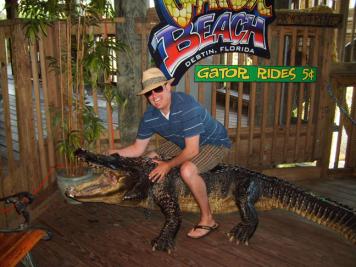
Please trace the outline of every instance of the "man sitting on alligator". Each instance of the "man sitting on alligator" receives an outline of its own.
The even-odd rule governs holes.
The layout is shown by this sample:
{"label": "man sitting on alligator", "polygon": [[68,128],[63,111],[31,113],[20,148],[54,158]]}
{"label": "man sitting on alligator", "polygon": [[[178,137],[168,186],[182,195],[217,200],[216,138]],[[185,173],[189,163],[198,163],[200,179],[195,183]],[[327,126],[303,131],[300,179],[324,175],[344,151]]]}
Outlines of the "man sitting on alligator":
{"label": "man sitting on alligator", "polygon": [[[190,96],[184,93],[171,92],[171,83],[174,79],[168,81],[159,68],[151,68],[143,72],[142,86],[143,90],[137,95],[144,95],[151,104],[141,120],[136,139],[133,144],[122,149],[109,151],[110,154],[116,153],[121,156],[128,157],[138,157],[144,153],[152,135],[156,133],[168,140],[156,151],[152,152],[147,156],[158,159],[154,161],[158,165],[147,175],[152,182],[162,182],[172,168],[179,167],[181,177],[192,193],[199,206],[201,214],[199,223],[187,235],[192,238],[200,238],[217,229],[218,225],[213,218],[209,204],[205,184],[200,174],[210,170],[220,163],[231,144],[224,126],[210,116],[209,112]],[[139,192],[132,192],[131,198],[136,198]]]}

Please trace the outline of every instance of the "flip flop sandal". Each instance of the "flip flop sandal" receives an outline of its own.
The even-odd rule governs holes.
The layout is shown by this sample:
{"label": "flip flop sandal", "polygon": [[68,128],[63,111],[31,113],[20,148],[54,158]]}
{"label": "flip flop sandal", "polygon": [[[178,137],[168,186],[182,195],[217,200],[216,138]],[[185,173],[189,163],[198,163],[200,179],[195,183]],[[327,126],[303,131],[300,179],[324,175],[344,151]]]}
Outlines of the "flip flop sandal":
{"label": "flip flop sandal", "polygon": [[215,230],[217,230],[219,226],[220,225],[216,223],[212,226],[200,225],[195,225],[193,229],[195,230],[197,229],[201,229],[206,230],[208,231],[204,234],[203,235],[194,237],[192,236],[186,235],[190,238],[195,239],[199,239],[204,237],[208,235]]}

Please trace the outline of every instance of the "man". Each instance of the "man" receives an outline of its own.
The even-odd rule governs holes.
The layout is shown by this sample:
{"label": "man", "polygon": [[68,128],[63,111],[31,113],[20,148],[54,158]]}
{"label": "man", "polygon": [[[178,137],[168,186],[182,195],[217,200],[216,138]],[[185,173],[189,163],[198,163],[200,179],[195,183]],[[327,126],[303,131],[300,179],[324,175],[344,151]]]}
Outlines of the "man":
{"label": "man", "polygon": [[213,168],[221,161],[231,144],[224,126],[212,118],[206,109],[205,109],[190,96],[179,92],[172,92],[171,84],[174,79],[167,80],[163,73],[157,68],[151,68],[143,72],[143,77],[142,81],[143,89],[138,95],[144,95],[152,106],[149,106],[141,120],[136,139],[133,144],[121,149],[108,151],[111,153],[117,153],[122,156],[127,157],[137,157],[142,155],[145,151],[152,135],[156,133],[168,140],[156,151],[149,153],[148,157],[164,159],[171,158],[167,161],[159,160],[154,160],[157,164],[156,168],[149,174],[149,179],[153,182],[161,182],[173,167],[180,167],[180,173],[183,180],[190,189],[198,204],[201,212],[200,221],[187,235],[192,238],[200,238],[217,229],[218,225],[213,218],[209,205],[206,187],[205,183],[199,174],[207,171]]}

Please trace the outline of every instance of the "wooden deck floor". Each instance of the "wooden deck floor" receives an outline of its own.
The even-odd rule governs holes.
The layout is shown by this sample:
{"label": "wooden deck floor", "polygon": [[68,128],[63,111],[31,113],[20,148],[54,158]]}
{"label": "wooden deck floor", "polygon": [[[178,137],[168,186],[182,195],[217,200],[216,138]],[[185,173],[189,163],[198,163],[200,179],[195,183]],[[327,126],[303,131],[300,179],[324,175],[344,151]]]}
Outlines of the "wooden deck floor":
{"label": "wooden deck floor", "polygon": [[[34,222],[50,227],[54,234],[52,241],[40,241],[33,251],[33,255],[38,266],[43,267],[83,266],[87,267],[102,266],[180,266],[277,266],[352,266],[356,266],[356,247],[331,230],[308,221],[296,215],[280,210],[260,211],[260,225],[249,246],[238,246],[228,241],[225,232],[229,231],[238,220],[238,214],[216,215],[216,219],[221,225],[219,230],[200,240],[189,239],[185,235],[192,225],[198,221],[198,214],[184,213],[182,228],[177,236],[176,249],[172,255],[160,252],[151,252],[150,241],[159,232],[163,218],[159,211],[154,211],[148,219],[142,209],[126,208],[112,205],[98,204],[68,205],[57,194],[50,203],[47,210]],[[356,208],[356,179],[350,179],[302,182],[302,186]]]}

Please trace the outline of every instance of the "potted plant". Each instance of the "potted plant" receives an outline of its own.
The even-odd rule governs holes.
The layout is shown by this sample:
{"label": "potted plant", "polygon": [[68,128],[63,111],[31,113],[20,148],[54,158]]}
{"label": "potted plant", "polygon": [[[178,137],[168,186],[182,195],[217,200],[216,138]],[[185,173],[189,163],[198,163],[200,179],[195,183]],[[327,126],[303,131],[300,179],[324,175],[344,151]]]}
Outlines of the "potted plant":
{"label": "potted plant", "polygon": [[67,200],[68,203],[75,204],[79,202],[67,198],[64,193],[66,189],[70,186],[79,184],[86,180],[89,180],[95,177],[90,169],[83,166],[74,156],[74,151],[79,147],[83,147],[90,150],[94,149],[95,141],[99,139],[101,134],[105,129],[103,122],[96,114],[92,106],[86,104],[82,112],[83,120],[83,126],[80,130],[69,126],[67,121],[62,122],[58,115],[51,116],[55,119],[52,122],[56,133],[54,134],[61,136],[57,142],[56,148],[62,157],[64,164],[57,169],[56,172],[57,184],[62,194]]}
{"label": "potted plant", "polygon": [[[46,34],[47,26],[57,23],[61,29],[64,25],[66,34],[58,34],[60,49],[58,58],[47,58],[51,69],[56,71],[59,76],[61,101],[60,106],[55,108],[56,111],[52,117],[57,147],[63,166],[57,173],[57,182],[60,189],[65,189],[69,184],[74,183],[76,179],[86,179],[90,176],[74,156],[73,152],[79,147],[93,149],[101,134],[105,129],[102,122],[98,116],[98,107],[95,100],[93,106],[85,101],[88,90],[94,93],[101,92],[107,101],[110,113],[113,104],[118,103],[121,108],[125,106],[125,102],[120,95],[116,87],[113,87],[108,79],[112,69],[110,62],[117,60],[118,51],[126,51],[126,45],[109,38],[95,36],[89,29],[98,25],[105,18],[112,18],[114,14],[113,9],[108,0],[77,1],[73,0],[22,0],[19,4],[19,14],[27,19],[26,26],[26,33],[29,40],[33,42],[42,34]],[[109,132],[112,132],[112,124],[109,120]]]}

